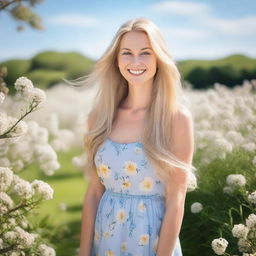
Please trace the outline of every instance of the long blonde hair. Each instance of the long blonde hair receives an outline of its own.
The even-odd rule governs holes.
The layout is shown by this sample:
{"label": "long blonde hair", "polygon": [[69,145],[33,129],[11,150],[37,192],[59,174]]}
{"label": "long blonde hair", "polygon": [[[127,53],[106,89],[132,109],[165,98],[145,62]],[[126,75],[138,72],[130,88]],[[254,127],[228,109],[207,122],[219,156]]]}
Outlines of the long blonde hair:
{"label": "long blonde hair", "polygon": [[146,33],[153,49],[157,57],[157,71],[155,75],[153,84],[152,103],[149,109],[149,115],[143,136],[140,140],[149,160],[154,167],[154,171],[159,178],[166,186],[172,171],[177,167],[184,171],[189,171],[189,176],[188,191],[194,190],[197,186],[197,179],[195,173],[196,168],[194,166],[181,161],[171,153],[170,147],[172,140],[172,120],[175,113],[181,108],[185,108],[181,101],[183,96],[182,93],[181,77],[174,60],[169,53],[165,42],[157,26],[151,20],[144,18],[136,18],[128,21],[121,26],[113,38],[111,43],[102,56],[95,64],[91,73],[86,76],[76,80],[77,84],[88,85],[99,85],[97,94],[94,101],[94,104],[89,114],[88,118],[94,120],[84,136],[84,145],[87,158],[85,166],[85,175],[90,179],[91,172],[96,170],[94,159],[97,150],[111,132],[113,121],[120,103],[128,94],[128,83],[119,71],[117,63],[117,56],[119,49],[122,36],[129,31],[142,31]]}

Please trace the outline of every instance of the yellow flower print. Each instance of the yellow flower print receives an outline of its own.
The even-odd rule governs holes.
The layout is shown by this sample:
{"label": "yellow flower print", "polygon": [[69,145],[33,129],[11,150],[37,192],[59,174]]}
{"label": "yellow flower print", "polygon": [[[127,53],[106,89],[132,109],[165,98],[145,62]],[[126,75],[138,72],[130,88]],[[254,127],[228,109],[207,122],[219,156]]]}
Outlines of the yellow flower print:
{"label": "yellow flower print", "polygon": [[124,241],[121,245],[121,249],[122,251],[126,251],[128,248],[127,247],[127,243],[125,242]]}
{"label": "yellow flower print", "polygon": [[103,178],[109,178],[110,174],[111,176],[111,171],[107,165],[101,164],[98,168],[98,172],[101,174]]}
{"label": "yellow flower print", "polygon": [[142,151],[142,149],[138,147],[134,147],[136,148],[134,150],[136,154],[140,154]]}
{"label": "yellow flower print", "polygon": [[130,181],[127,179],[125,179],[122,183],[122,188],[126,189],[130,189],[131,185],[132,185]]}
{"label": "yellow flower print", "polygon": [[121,223],[125,222],[126,218],[127,218],[127,214],[125,210],[124,209],[120,209],[117,213],[116,217],[118,222]]}
{"label": "yellow flower print", "polygon": [[146,209],[146,206],[143,201],[141,201],[138,206],[138,210],[142,212]]}
{"label": "yellow flower print", "polygon": [[96,230],[95,233],[94,237],[95,241],[98,241],[100,237],[99,234],[98,230],[97,232]]}
{"label": "yellow flower print", "polygon": [[139,186],[141,191],[146,192],[150,192],[152,190],[154,183],[154,179],[153,181],[152,177],[145,177],[143,181],[141,182],[140,182]]}
{"label": "yellow flower print", "polygon": [[148,244],[149,240],[149,235],[147,234],[143,234],[142,236],[141,234],[139,241],[139,245],[143,245],[143,246]]}
{"label": "yellow flower print", "polygon": [[154,242],[153,246],[153,250],[156,254],[158,242],[159,238],[159,236],[157,236]]}
{"label": "yellow flower print", "polygon": [[103,233],[103,237],[108,238],[110,237],[110,235],[109,231],[107,231]]}
{"label": "yellow flower print", "polygon": [[124,168],[127,174],[132,175],[136,175],[137,173],[137,164],[134,162],[130,161],[126,161],[125,163],[125,167]]}
{"label": "yellow flower print", "polygon": [[114,252],[112,250],[108,250],[108,252],[107,250],[105,255],[108,256],[115,256]]}

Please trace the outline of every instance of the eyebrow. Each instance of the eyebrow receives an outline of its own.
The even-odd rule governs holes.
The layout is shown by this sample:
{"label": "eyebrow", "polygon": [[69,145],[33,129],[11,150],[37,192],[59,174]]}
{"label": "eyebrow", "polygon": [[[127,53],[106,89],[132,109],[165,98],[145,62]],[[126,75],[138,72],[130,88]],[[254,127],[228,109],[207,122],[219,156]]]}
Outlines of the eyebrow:
{"label": "eyebrow", "polygon": [[[141,50],[149,49],[152,50],[152,48],[148,47],[144,47],[146,48],[141,48]],[[132,50],[128,48],[127,48],[123,48],[120,50]]]}

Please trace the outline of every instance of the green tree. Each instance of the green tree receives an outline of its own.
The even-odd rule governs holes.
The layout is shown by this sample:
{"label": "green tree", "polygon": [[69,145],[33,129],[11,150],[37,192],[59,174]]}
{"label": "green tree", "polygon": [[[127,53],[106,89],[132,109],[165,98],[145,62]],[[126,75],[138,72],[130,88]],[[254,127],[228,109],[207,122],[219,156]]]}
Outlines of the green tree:
{"label": "green tree", "polygon": [[32,28],[41,30],[44,29],[41,18],[39,15],[32,11],[32,8],[36,5],[44,1],[45,0],[0,0],[0,11],[5,11],[9,13],[13,19],[20,21],[20,25],[17,26],[17,30],[20,31],[24,30],[26,28],[21,24],[23,23],[30,25]]}

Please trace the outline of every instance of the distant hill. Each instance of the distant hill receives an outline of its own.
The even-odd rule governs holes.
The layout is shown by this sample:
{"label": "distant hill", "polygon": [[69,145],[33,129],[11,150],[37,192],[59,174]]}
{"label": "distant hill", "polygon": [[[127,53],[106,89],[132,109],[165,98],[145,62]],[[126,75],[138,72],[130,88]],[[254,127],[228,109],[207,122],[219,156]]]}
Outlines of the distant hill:
{"label": "distant hill", "polygon": [[[10,93],[14,92],[13,84],[19,76],[26,76],[31,79],[36,86],[43,88],[47,88],[57,83],[62,81],[62,78],[69,79],[74,79],[89,73],[94,63],[91,59],[76,52],[69,52],[45,51],[36,55],[30,59],[13,59],[0,63],[1,66],[7,66],[8,70],[8,75],[5,79],[10,90]],[[200,60],[194,59],[190,60],[178,61],[177,65],[183,80],[189,81],[193,86],[193,88],[204,89],[212,86],[216,82],[222,83],[231,87],[237,84],[241,84],[243,80],[248,79],[248,80],[256,78],[256,59],[251,58],[240,54],[236,54],[224,58],[213,60]]]}
{"label": "distant hill", "polygon": [[235,69],[234,70],[238,71],[244,68],[245,69],[252,70],[256,68],[256,59],[248,57],[244,55],[240,54],[235,54],[237,55],[231,55],[224,58],[213,60],[197,60],[195,59],[180,61],[177,63],[179,68],[183,75],[183,76],[187,76],[190,71],[194,68],[196,67],[200,67],[206,69],[208,69],[212,67],[224,67],[228,65]]}
{"label": "distant hill", "polygon": [[74,79],[89,73],[92,67],[94,61],[76,52],[68,52],[64,53],[55,51],[45,51],[36,55],[30,59],[14,59],[10,60],[0,63],[1,66],[6,66],[8,69],[8,75],[6,78],[7,85],[10,89],[11,92],[13,92],[13,85],[16,79],[20,76],[26,76],[33,81],[36,86],[43,88],[47,88],[57,83],[62,81],[62,78],[69,79]]}
{"label": "distant hill", "polygon": [[243,80],[247,80],[256,79],[256,59],[241,54],[231,55],[224,58],[213,60],[197,60],[195,59],[176,62],[179,69],[183,79],[188,81],[193,84],[193,88],[197,88],[197,89],[210,87],[216,82],[222,83],[230,87],[232,87],[243,82]]}

